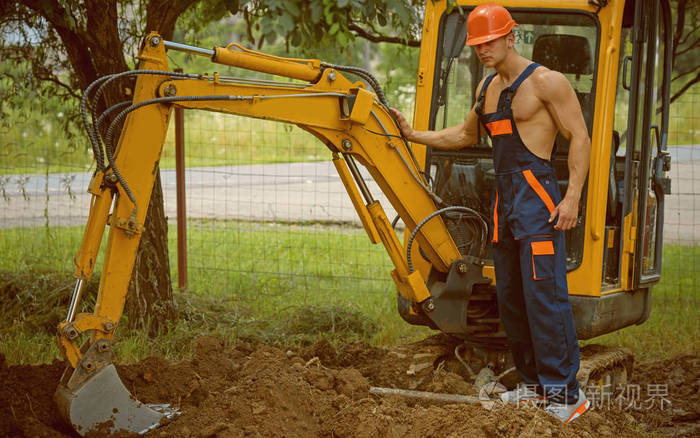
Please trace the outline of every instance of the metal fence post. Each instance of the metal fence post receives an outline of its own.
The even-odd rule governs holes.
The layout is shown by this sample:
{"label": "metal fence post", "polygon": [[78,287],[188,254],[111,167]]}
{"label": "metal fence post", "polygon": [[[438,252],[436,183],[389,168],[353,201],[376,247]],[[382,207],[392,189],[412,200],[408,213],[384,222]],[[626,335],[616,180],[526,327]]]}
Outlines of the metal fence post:
{"label": "metal fence post", "polygon": [[178,264],[178,289],[185,289],[187,286],[187,246],[186,213],[185,178],[185,159],[184,152],[185,148],[184,133],[184,110],[176,106],[174,110],[175,128],[175,147],[176,169],[176,197],[177,219],[177,240],[178,248],[177,252]]}

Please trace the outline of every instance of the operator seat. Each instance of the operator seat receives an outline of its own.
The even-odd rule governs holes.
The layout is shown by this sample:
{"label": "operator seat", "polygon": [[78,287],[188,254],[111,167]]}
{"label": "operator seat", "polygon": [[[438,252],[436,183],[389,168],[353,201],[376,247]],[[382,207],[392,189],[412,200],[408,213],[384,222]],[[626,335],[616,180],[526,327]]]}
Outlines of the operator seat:
{"label": "operator seat", "polygon": [[[578,81],[581,75],[592,75],[593,71],[591,50],[588,39],[582,36],[574,35],[544,34],[538,36],[534,43],[532,61],[564,74],[575,75]],[[585,121],[590,133],[593,113],[591,102],[591,90],[581,91],[574,88],[581,107]],[[557,155],[568,155],[568,142],[558,135],[556,140],[557,148]]]}

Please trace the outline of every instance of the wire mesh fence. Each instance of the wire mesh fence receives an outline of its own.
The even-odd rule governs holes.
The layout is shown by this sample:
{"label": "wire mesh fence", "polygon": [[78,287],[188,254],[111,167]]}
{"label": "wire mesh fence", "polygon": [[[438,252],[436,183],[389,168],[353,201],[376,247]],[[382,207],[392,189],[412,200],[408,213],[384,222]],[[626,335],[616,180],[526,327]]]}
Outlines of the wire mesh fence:
{"label": "wire mesh fence", "polygon": [[[331,161],[331,153],[311,135],[295,126],[219,114],[185,111],[186,191],[189,290],[220,294],[227,299],[235,300],[255,311],[264,308],[273,313],[292,301],[300,305],[333,301],[341,291],[352,290],[358,303],[370,295],[383,294],[393,300],[393,284],[389,278],[390,262],[382,247],[370,245]],[[57,116],[38,99],[25,105],[21,113],[6,113],[1,125],[0,170],[0,251],[1,269],[12,273],[33,270],[72,271],[73,255],[79,246],[91,199],[85,191],[93,168],[85,145],[70,144],[61,137]],[[666,197],[664,233],[664,273],[659,287],[667,291],[663,298],[691,304],[680,307],[692,327],[698,327],[697,298],[700,252],[700,87],[692,87],[671,107],[670,139],[672,193]],[[175,198],[174,135],[170,129],[160,168],[168,218],[172,276],[177,279],[175,219],[177,215]],[[408,115],[412,112],[412,84],[396,84],[388,92]],[[368,174],[364,174],[374,195],[381,201],[391,220],[395,213]]]}
{"label": "wire mesh fence", "polygon": [[[362,228],[341,181],[331,161],[331,152],[315,138],[298,127],[271,122],[216,115],[203,117],[201,113],[185,111],[185,126],[196,126],[192,141],[186,134],[186,194],[188,258],[188,288],[208,287],[211,280],[216,279],[218,286],[239,296],[247,291],[261,295],[290,296],[292,290],[301,292],[301,303],[309,304],[322,297],[327,298],[351,282],[363,282],[366,289],[383,290],[389,286],[389,263],[382,249],[371,245]],[[176,217],[175,175],[172,170],[162,171],[166,214]],[[364,173],[371,190],[387,208],[390,218],[395,214],[369,175]],[[233,164],[225,166],[191,166],[192,162],[214,162],[219,160]],[[174,147],[171,135],[166,145],[165,155],[170,155]]]}

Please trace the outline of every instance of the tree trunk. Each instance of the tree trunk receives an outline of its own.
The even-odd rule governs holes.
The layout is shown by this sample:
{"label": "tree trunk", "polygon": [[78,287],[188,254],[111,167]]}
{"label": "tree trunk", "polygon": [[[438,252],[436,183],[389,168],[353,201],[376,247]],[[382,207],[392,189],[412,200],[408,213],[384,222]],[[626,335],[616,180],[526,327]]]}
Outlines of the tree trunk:
{"label": "tree trunk", "polygon": [[157,172],[141,239],[137,253],[126,302],[126,311],[130,327],[142,330],[147,329],[150,336],[154,336],[167,328],[167,324],[175,318],[176,314],[173,298],[173,290],[170,277],[170,268],[168,255],[167,222],[164,211],[163,194],[159,171]]}
{"label": "tree trunk", "polygon": [[[113,73],[119,73],[128,69],[119,32],[118,2],[114,0],[85,0],[84,5],[84,14],[76,20],[75,11],[68,6],[73,4],[54,0],[20,0],[19,3],[41,15],[58,35],[81,88],[85,89],[97,77]],[[167,327],[168,322],[176,317],[169,267],[167,233],[167,223],[164,212],[162,187],[159,174],[155,181],[140,243],[128,292],[125,311],[129,318],[130,326],[141,329],[148,328],[151,335]],[[177,18],[198,0],[148,0],[146,4],[146,31],[157,30],[166,38],[171,38]],[[102,109],[127,99],[134,94],[125,92],[127,88],[133,88],[133,78],[118,81],[106,90],[98,108]]]}

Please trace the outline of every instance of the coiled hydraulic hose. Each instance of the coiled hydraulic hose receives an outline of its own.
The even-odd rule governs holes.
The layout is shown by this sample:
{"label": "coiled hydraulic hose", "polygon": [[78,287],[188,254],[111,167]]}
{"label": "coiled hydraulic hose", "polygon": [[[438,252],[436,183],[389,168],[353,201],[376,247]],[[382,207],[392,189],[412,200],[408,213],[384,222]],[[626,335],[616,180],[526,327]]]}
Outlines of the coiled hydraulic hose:
{"label": "coiled hydraulic hose", "polygon": [[[412,264],[411,253],[412,244],[418,232],[429,220],[438,215],[450,211],[461,211],[467,213],[472,217],[477,218],[482,228],[482,236],[486,233],[488,228],[486,223],[478,212],[468,207],[460,206],[450,206],[438,210],[430,214],[419,223],[410,235],[407,245],[407,261],[409,270],[409,274],[415,272]],[[485,247],[485,239],[482,237],[482,245],[481,252],[482,254]]]}
{"label": "coiled hydraulic hose", "polygon": [[352,73],[360,77],[368,82],[375,92],[380,102],[388,109],[388,103],[384,94],[383,90],[378,81],[370,72],[360,67],[339,65],[322,62],[320,67],[330,68],[341,71]]}
{"label": "coiled hydraulic hose", "polygon": [[[96,115],[96,110],[99,99],[102,95],[107,85],[116,80],[128,76],[143,74],[149,74],[173,77],[190,78],[200,78],[202,75],[185,73],[158,71],[160,70],[135,70],[125,72],[107,75],[97,79],[90,84],[85,90],[81,99],[80,110],[84,126],[87,132],[96,161],[96,166],[98,171],[104,171],[105,167],[101,134],[99,126],[96,122],[98,118]],[[91,92],[98,86],[99,87],[91,100],[90,98]],[[92,124],[89,122],[87,113],[89,109],[92,119]]]}

